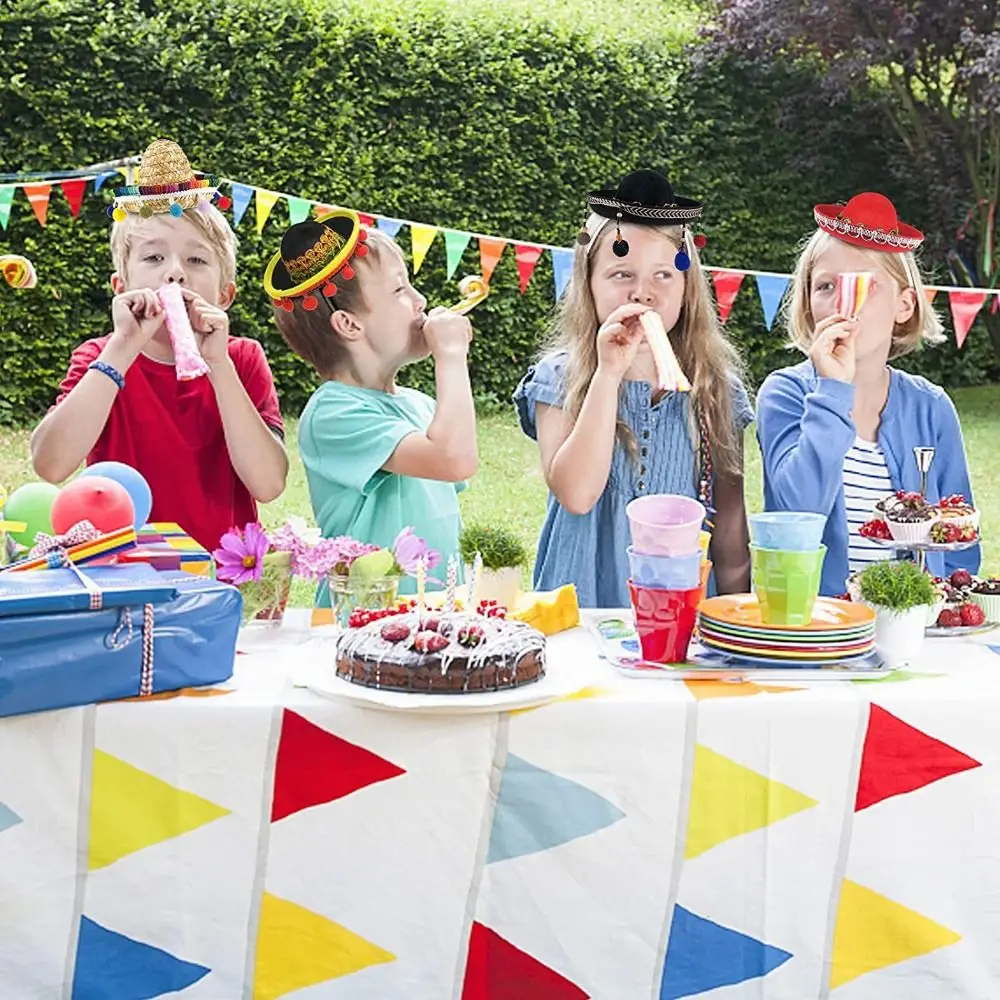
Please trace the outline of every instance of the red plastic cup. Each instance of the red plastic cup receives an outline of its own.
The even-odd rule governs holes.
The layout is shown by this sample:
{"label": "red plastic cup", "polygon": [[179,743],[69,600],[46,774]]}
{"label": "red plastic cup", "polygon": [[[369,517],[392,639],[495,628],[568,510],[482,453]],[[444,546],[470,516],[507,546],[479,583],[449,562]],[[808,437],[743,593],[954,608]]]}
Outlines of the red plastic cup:
{"label": "red plastic cup", "polygon": [[704,596],[702,587],[685,590],[661,590],[637,585],[629,580],[629,590],[643,659],[660,663],[682,663],[686,661],[689,645],[696,621],[697,608]]}

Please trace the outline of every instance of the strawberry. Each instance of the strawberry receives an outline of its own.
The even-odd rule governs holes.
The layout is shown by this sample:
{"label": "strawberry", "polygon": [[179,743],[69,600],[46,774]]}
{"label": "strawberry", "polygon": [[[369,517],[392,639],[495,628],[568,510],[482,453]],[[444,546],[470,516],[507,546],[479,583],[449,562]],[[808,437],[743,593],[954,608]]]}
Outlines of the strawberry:
{"label": "strawberry", "polygon": [[458,642],[463,646],[469,648],[477,646],[484,638],[484,632],[482,626],[471,624],[461,628],[458,634]]}
{"label": "strawberry", "polygon": [[962,616],[959,610],[955,608],[945,608],[940,613],[937,620],[937,626],[946,628],[959,627],[962,623]]}
{"label": "strawberry", "polygon": [[970,573],[964,569],[955,570],[951,575],[950,580],[951,585],[957,589],[962,589],[971,586],[973,581]]}
{"label": "strawberry", "polygon": [[419,626],[420,631],[438,632],[440,629],[440,620],[432,617],[421,620]]}
{"label": "strawberry", "polygon": [[960,606],[960,610],[961,621],[964,626],[978,626],[984,624],[985,620],[985,613],[981,607],[972,603],[966,603]]}
{"label": "strawberry", "polygon": [[410,628],[406,625],[400,622],[388,622],[382,626],[380,632],[381,638],[386,641],[392,643],[399,643],[404,641],[410,636]]}
{"label": "strawberry", "polygon": [[416,634],[413,643],[413,649],[419,653],[426,653],[430,654],[439,652],[446,648],[449,644],[449,640],[443,636],[434,631],[421,631]]}

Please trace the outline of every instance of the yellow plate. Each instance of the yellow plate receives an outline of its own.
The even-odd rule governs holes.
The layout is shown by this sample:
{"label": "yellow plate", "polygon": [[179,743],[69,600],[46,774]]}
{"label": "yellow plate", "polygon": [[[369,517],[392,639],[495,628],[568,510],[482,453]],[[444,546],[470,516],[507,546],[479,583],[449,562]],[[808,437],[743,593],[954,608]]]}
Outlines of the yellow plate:
{"label": "yellow plate", "polygon": [[825,597],[818,597],[815,603],[811,623],[802,626],[766,624],[762,622],[757,597],[753,594],[719,596],[707,599],[700,604],[699,611],[716,621],[746,627],[793,632],[806,632],[827,631],[831,629],[855,627],[875,621],[875,612],[866,605]]}

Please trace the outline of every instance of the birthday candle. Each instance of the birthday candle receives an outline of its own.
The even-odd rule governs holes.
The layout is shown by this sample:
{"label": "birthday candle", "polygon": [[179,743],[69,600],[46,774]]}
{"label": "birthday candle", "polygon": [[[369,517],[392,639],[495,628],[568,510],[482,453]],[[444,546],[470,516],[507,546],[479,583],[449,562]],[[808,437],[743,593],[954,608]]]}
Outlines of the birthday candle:
{"label": "birthday candle", "polygon": [[416,570],[417,592],[417,600],[418,610],[421,614],[425,609],[425,594],[427,571],[427,562],[425,557],[421,557],[418,561]]}
{"label": "birthday candle", "polygon": [[447,612],[454,612],[456,608],[457,566],[457,560],[453,553],[449,558],[447,569],[447,585],[445,606]]}
{"label": "birthday candle", "polygon": [[483,565],[481,554],[477,551],[475,556],[470,580],[468,584],[469,594],[469,606],[468,610],[474,612],[478,606],[478,591]]}
{"label": "birthday candle", "polygon": [[873,272],[846,272],[838,275],[837,282],[837,314],[847,319],[856,319],[873,287],[875,276]]}

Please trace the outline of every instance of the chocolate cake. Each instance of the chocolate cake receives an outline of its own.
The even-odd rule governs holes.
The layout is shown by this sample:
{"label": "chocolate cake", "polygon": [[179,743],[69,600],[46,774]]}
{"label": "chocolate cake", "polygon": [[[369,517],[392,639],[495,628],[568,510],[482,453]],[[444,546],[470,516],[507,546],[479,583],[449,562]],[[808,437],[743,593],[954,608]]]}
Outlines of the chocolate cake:
{"label": "chocolate cake", "polygon": [[336,671],[340,678],[369,687],[406,692],[463,694],[514,688],[539,680],[545,673],[545,635],[523,622],[465,612],[418,612],[414,610],[373,621],[359,628],[350,628],[338,639]]}

